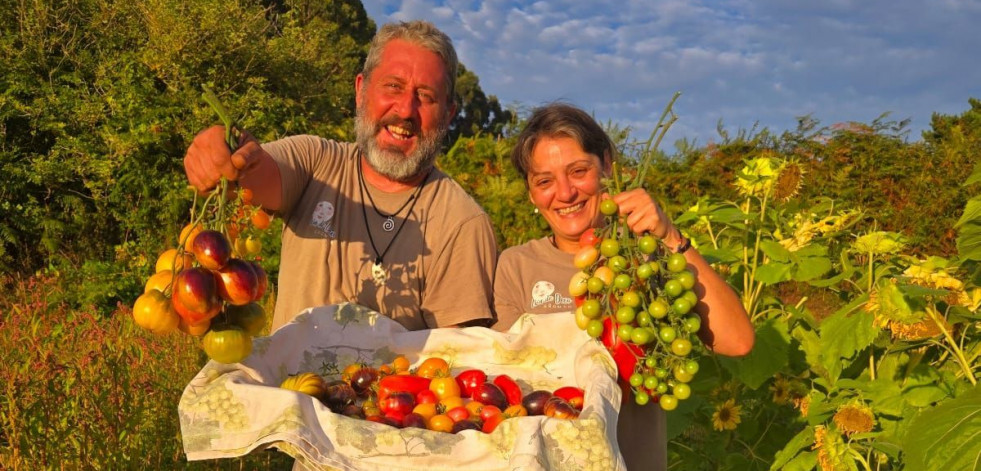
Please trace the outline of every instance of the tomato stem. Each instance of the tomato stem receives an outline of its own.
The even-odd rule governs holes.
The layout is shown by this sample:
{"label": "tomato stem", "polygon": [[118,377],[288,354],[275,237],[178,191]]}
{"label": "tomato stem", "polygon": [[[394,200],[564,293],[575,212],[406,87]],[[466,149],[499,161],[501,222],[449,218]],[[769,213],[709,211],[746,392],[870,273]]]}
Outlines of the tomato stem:
{"label": "tomato stem", "polygon": [[628,189],[633,189],[642,187],[645,176],[652,163],[654,157],[653,152],[659,148],[661,142],[673,123],[678,119],[673,110],[673,105],[680,96],[682,92],[678,91],[673,96],[665,108],[650,136],[646,142],[644,151],[636,179],[629,185]]}

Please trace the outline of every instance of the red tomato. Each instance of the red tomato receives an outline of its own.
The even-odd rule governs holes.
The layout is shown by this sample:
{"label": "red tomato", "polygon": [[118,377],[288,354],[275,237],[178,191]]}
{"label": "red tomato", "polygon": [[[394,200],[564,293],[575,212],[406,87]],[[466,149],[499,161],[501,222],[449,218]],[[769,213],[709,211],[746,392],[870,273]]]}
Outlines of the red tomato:
{"label": "red tomato", "polygon": [[576,409],[581,410],[584,403],[584,398],[585,390],[571,386],[565,386],[567,387],[562,387],[554,391],[553,395],[561,398],[565,400]]}
{"label": "red tomato", "polygon": [[495,415],[491,416],[487,419],[483,421],[482,431],[485,433],[492,433],[502,421],[506,418],[504,414],[499,412]]}
{"label": "red tomato", "polygon": [[[378,406],[382,413],[388,416],[395,414],[399,414],[403,416],[412,412],[415,405],[414,397],[410,392],[398,391],[390,393],[386,398],[379,400]],[[401,424],[401,416],[399,421]]]}
{"label": "red tomato", "polygon": [[449,417],[455,422],[459,422],[461,421],[468,420],[470,416],[470,412],[467,408],[463,406],[459,406],[452,409],[448,410],[445,414]]}
{"label": "red tomato", "polygon": [[592,246],[596,246],[600,240],[599,236],[596,233],[595,229],[590,228],[585,231],[579,238],[579,247]]}
{"label": "red tomato", "polygon": [[482,405],[484,406],[480,409],[479,416],[482,421],[487,421],[494,416],[502,414],[502,410],[496,406],[492,405]]}
{"label": "red tomato", "polygon": [[499,375],[494,379],[493,383],[499,387],[504,393],[507,399],[508,405],[516,405],[521,404],[523,395],[520,387],[513,379],[506,375]]}
{"label": "red tomato", "polygon": [[390,394],[397,391],[410,392],[414,398],[420,391],[428,390],[431,380],[428,378],[424,378],[408,375],[389,375],[381,378],[378,382],[378,389],[377,394],[380,401]]}
{"label": "red tomato", "polygon": [[487,376],[483,371],[476,369],[470,369],[472,370],[467,370],[457,375],[456,380],[460,388],[460,394],[462,397],[471,398],[474,391],[487,380]]}
{"label": "red tomato", "polygon": [[439,400],[435,392],[428,389],[416,393],[416,400],[417,404],[436,404]]}

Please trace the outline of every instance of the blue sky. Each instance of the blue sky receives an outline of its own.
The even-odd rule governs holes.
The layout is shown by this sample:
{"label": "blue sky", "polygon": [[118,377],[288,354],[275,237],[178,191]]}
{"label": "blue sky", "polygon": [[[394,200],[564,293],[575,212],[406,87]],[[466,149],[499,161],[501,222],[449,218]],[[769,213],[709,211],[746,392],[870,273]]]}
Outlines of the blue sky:
{"label": "blue sky", "polygon": [[850,121],[869,123],[887,111],[891,120],[911,119],[909,141],[919,140],[933,113],[958,115],[969,109],[968,98],[981,96],[981,0],[865,0],[797,1],[783,0],[601,0],[363,0],[368,14],[379,24],[393,20],[424,19],[432,22],[452,37],[462,62],[479,76],[482,89],[506,105],[526,109],[553,100],[569,101],[593,113],[601,123],[609,121],[634,129],[636,137],[647,137],[674,91],[683,92],[674,109],[678,116],[666,143],[682,138],[695,139],[699,146],[719,139],[716,129],[720,120],[730,135],[757,125],[778,132],[795,129],[798,117],[808,115],[826,125]]}

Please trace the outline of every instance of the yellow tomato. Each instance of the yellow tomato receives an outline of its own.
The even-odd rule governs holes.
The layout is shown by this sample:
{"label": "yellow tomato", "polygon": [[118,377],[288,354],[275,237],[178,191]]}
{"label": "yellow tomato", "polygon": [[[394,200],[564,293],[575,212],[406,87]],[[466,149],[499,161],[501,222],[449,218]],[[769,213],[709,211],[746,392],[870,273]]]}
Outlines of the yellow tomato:
{"label": "yellow tomato", "polygon": [[484,406],[485,405],[477,401],[470,401],[466,402],[464,406],[470,411],[471,417],[479,417],[480,413]]}
{"label": "yellow tomato", "polygon": [[180,318],[172,306],[170,299],[166,297],[163,293],[157,290],[153,290],[140,296],[136,301],[133,308],[134,321],[141,327],[157,334],[164,334],[176,330],[180,321]]}
{"label": "yellow tomato", "polygon": [[453,427],[454,422],[451,418],[444,414],[438,414],[427,420],[427,428],[430,430],[444,432],[451,432]]}
{"label": "yellow tomato", "polygon": [[434,416],[437,415],[437,405],[434,403],[422,403],[417,405],[413,408],[412,412],[420,415],[426,419],[427,421]]}
{"label": "yellow tomato", "polygon": [[408,359],[404,356],[400,355],[393,360],[392,365],[394,370],[397,374],[401,374],[408,373],[410,368],[411,364]]}
{"label": "yellow tomato", "polygon": [[178,244],[183,246],[185,251],[190,252],[194,238],[204,229],[200,223],[192,225],[190,222],[181,229]]}
{"label": "yellow tomato", "polygon": [[459,385],[456,381],[456,379],[451,376],[439,377],[432,379],[429,389],[434,392],[439,399],[442,399],[450,397],[459,397],[461,393]]}
{"label": "yellow tomato", "polygon": [[450,376],[450,368],[447,361],[439,357],[431,357],[423,361],[418,368],[415,375],[427,378],[435,378],[439,376]]}
{"label": "yellow tomato", "polygon": [[167,270],[178,272],[186,268],[191,267],[194,260],[193,256],[189,252],[179,253],[174,247],[163,252],[158,258],[155,265],[155,271],[159,272]]}
{"label": "yellow tomato", "polygon": [[459,396],[451,396],[439,400],[439,405],[443,406],[444,410],[449,410],[457,407],[464,406],[463,399]]}
{"label": "yellow tomato", "polygon": [[162,270],[152,275],[146,282],[144,293],[147,293],[152,290],[156,290],[161,292],[166,293],[174,278],[172,270]]}
{"label": "yellow tomato", "polygon": [[280,388],[291,390],[303,393],[314,397],[318,397],[324,394],[325,390],[325,384],[322,378],[315,373],[309,372],[289,376],[281,383]]}

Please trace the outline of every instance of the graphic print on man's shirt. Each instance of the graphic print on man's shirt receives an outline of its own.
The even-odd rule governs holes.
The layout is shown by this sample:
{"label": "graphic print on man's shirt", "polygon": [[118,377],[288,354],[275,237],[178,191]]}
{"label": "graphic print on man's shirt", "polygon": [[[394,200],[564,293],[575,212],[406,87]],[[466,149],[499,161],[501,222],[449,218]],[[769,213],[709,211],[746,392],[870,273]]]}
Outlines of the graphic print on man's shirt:
{"label": "graphic print on man's shirt", "polygon": [[571,308],[573,305],[573,298],[563,296],[561,292],[556,292],[555,286],[552,282],[541,280],[534,284],[531,291],[530,309],[543,308],[547,309],[566,308]]}
{"label": "graphic print on man's shirt", "polygon": [[315,207],[310,224],[318,229],[327,236],[332,239],[336,239],[336,234],[332,225],[332,220],[335,214],[335,209],[332,203],[325,201],[321,201]]}

